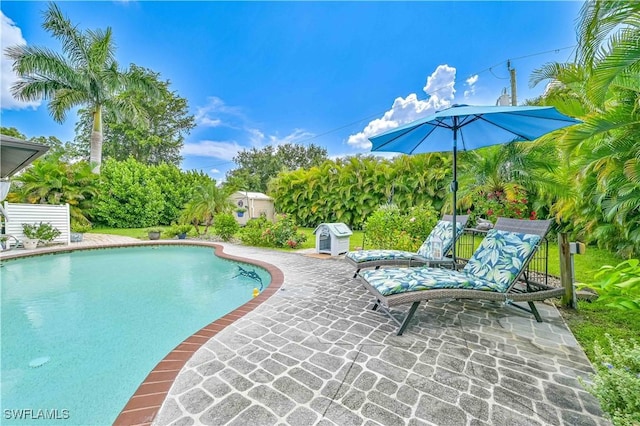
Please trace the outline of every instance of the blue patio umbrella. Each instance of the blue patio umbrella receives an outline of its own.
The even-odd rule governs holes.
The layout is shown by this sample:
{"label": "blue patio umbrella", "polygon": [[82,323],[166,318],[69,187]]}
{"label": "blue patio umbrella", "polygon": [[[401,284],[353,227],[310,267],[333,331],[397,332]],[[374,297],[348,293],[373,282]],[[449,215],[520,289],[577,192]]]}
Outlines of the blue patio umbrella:
{"label": "blue patio umbrella", "polygon": [[[453,179],[451,186],[453,197],[453,223],[456,224],[457,161],[458,140],[463,150],[469,150],[517,141],[532,141],[552,131],[582,122],[581,121],[562,114],[553,107],[519,106],[482,106],[454,105],[449,108],[437,112],[431,115],[373,137],[369,138],[373,145],[371,151],[399,152],[409,154],[453,151]],[[454,262],[456,258],[456,249],[454,243],[452,253]]]}

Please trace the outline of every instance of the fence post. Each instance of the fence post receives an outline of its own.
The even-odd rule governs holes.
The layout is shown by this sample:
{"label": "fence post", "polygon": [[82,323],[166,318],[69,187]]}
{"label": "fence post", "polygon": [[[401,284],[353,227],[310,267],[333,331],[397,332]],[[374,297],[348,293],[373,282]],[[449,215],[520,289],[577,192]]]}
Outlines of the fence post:
{"label": "fence post", "polygon": [[562,300],[563,306],[576,309],[576,302],[574,299],[573,284],[573,280],[571,262],[570,246],[567,233],[558,233],[558,244],[560,267],[560,275],[561,283],[565,291]]}

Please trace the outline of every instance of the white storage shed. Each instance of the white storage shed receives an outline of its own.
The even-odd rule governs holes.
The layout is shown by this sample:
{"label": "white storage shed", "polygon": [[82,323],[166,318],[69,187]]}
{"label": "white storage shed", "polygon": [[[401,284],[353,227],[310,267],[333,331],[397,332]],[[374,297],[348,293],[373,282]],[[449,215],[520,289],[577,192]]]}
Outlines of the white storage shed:
{"label": "white storage shed", "polygon": [[233,214],[240,225],[245,225],[249,219],[258,218],[263,215],[270,221],[274,220],[275,213],[274,200],[270,197],[263,193],[246,191],[237,191],[231,195],[231,199],[235,207]]}

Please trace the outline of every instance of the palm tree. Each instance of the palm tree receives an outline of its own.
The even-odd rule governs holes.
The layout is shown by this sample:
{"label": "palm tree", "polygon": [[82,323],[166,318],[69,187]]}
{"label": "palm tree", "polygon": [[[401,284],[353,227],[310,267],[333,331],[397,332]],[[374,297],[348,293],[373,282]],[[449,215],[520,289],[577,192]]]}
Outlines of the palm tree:
{"label": "palm tree", "polygon": [[215,215],[227,212],[231,209],[233,205],[229,199],[229,192],[216,186],[215,182],[197,187],[193,194],[191,199],[185,206],[181,215],[181,222],[193,224],[198,234],[200,234],[199,226],[204,224],[205,228],[203,234],[207,233],[209,228],[213,223]]}
{"label": "palm tree", "polygon": [[[534,85],[547,79],[555,82],[542,101],[557,106],[562,112],[579,117],[584,123],[568,129],[559,142],[566,152],[579,160],[572,165],[579,167],[572,180],[581,197],[566,202],[560,200],[564,208],[555,210],[574,217],[575,229],[581,230],[588,239],[597,241],[602,245],[627,254],[640,253],[640,233],[636,231],[640,225],[640,169],[637,162],[640,157],[640,36],[640,3],[609,0],[595,0],[584,3],[578,28],[578,46],[575,62],[567,64],[550,63],[534,72],[531,80]],[[566,207],[571,207],[575,211],[569,212]]]}
{"label": "palm tree", "polygon": [[60,204],[69,203],[71,218],[81,223],[89,222],[87,217],[93,205],[93,200],[98,192],[97,187],[98,177],[91,172],[90,165],[85,161],[70,164],[60,161],[61,153],[54,155],[49,155],[37,160],[22,173],[13,179],[16,184],[13,192],[9,193],[8,198],[9,202],[18,202],[36,204]]}
{"label": "palm tree", "polygon": [[133,119],[143,125],[146,113],[136,103],[131,101],[132,97],[119,96],[127,90],[140,90],[153,99],[159,91],[156,81],[144,73],[139,73],[129,70],[120,70],[114,56],[115,49],[110,26],[105,30],[94,30],[80,31],[62,13],[56,4],[50,3],[45,15],[43,26],[53,37],[61,42],[63,55],[46,48],[34,46],[18,45],[6,49],[7,56],[13,60],[13,69],[20,78],[11,88],[13,95],[19,99],[29,101],[41,99],[49,100],[48,109],[54,120],[61,123],[65,120],[67,111],[75,107],[82,106],[90,111],[93,117],[90,158],[94,173],[100,173],[103,140],[102,121],[103,109],[107,108],[119,116],[125,116]]}

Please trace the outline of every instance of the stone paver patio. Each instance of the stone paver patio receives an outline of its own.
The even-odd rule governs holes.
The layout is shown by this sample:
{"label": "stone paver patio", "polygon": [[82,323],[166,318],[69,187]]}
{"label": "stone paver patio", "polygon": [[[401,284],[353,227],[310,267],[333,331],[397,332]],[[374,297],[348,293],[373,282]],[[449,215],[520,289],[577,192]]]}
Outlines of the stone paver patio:
{"label": "stone paver patio", "polygon": [[608,425],[595,398],[582,389],[578,377],[587,378],[592,369],[585,355],[553,305],[537,303],[545,323],[536,323],[532,316],[513,308],[495,303],[471,301],[440,301],[423,304],[403,337],[395,335],[396,326],[383,314],[371,311],[372,297],[352,277],[353,270],[342,259],[321,259],[295,254],[224,244],[225,253],[271,263],[284,271],[284,283],[277,293],[257,308],[213,337],[199,349],[180,372],[155,420],[154,425],[226,424],[239,425],[375,425]]}
{"label": "stone paver patio", "polygon": [[[395,335],[396,325],[383,314],[371,311],[372,297],[352,276],[353,268],[340,259],[222,244],[225,253],[272,264],[285,273],[282,287],[270,298],[204,343],[179,373],[154,421],[154,425],[248,425],[608,425],[596,400],[582,388],[578,378],[588,378],[592,370],[589,361],[553,305],[536,303],[545,323],[536,323],[532,316],[514,308],[491,302],[465,301],[435,301],[421,306],[403,337]],[[39,249],[33,255],[80,248],[141,244],[139,239],[86,233],[84,243]],[[10,258],[27,254],[23,249],[0,253],[0,258]]]}

